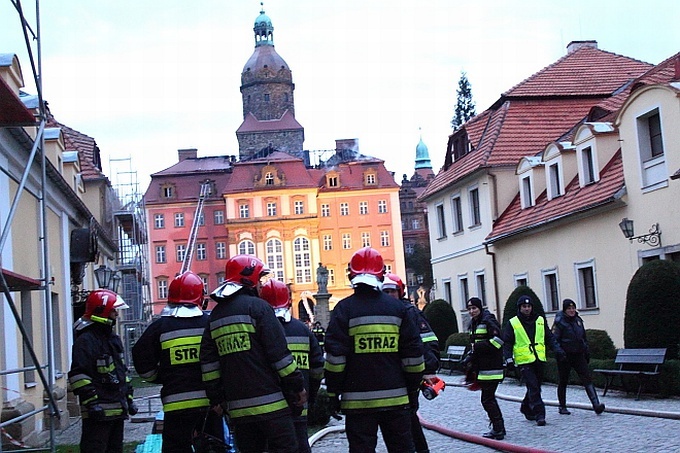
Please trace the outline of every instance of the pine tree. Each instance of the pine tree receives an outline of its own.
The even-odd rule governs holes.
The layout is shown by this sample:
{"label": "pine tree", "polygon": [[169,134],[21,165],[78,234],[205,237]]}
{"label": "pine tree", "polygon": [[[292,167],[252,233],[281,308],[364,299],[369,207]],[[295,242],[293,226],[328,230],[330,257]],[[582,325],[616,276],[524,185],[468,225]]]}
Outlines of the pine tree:
{"label": "pine tree", "polygon": [[457,103],[454,116],[451,122],[452,128],[456,130],[476,114],[475,105],[472,95],[471,85],[467,78],[466,72],[462,71],[458,84],[457,95]]}

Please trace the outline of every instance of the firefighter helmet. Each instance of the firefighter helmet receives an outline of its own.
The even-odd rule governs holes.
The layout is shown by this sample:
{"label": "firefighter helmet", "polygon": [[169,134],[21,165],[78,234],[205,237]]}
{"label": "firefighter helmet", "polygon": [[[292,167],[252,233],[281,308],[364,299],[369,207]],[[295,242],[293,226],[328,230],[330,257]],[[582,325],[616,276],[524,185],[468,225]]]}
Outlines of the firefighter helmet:
{"label": "firefighter helmet", "polygon": [[234,293],[243,287],[254,288],[257,286],[263,276],[269,274],[270,271],[259,258],[252,255],[241,254],[233,257],[228,260],[225,267],[225,282],[212,293],[211,297],[221,298],[226,297]]}
{"label": "firefighter helmet", "polygon": [[269,303],[274,309],[289,308],[291,304],[288,287],[284,283],[272,278],[267,281],[262,287],[260,291],[260,297]]}
{"label": "firefighter helmet", "polygon": [[92,321],[101,323],[110,324],[109,317],[112,311],[116,309],[124,309],[129,308],[122,298],[112,291],[105,289],[98,289],[91,292],[86,299],[84,318],[88,318]]}
{"label": "firefighter helmet", "polygon": [[168,303],[180,305],[195,305],[201,308],[203,307],[204,285],[202,279],[197,275],[191,271],[187,271],[173,279],[169,286],[168,293]]}
{"label": "firefighter helmet", "polygon": [[398,275],[391,273],[386,273],[383,283],[383,291],[389,289],[396,290],[399,295],[399,299],[404,298],[405,292],[405,285],[402,280]]}
{"label": "firefighter helmet", "polygon": [[353,285],[360,283],[379,288],[381,287],[384,278],[385,268],[383,259],[378,251],[370,247],[365,247],[352,254],[348,268],[349,278]]}

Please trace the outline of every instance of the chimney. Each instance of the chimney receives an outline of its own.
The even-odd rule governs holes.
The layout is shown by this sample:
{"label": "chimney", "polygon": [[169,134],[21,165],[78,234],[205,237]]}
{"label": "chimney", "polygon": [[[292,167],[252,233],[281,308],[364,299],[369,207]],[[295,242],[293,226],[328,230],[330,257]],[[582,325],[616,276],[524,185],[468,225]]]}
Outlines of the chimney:
{"label": "chimney", "polygon": [[582,48],[591,48],[598,49],[598,45],[596,40],[586,40],[582,41],[574,41],[570,42],[567,46],[567,54],[571,54],[576,51]]}
{"label": "chimney", "polygon": [[197,149],[195,148],[192,148],[188,149],[180,149],[178,150],[178,154],[179,162],[192,158],[193,159],[197,158]]}

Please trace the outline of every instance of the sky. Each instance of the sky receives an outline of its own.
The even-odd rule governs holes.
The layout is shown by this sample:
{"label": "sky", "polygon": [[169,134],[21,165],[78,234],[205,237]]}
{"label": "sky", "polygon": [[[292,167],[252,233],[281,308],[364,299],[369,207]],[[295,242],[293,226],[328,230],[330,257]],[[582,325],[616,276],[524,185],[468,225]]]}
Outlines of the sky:
{"label": "sky", "polygon": [[[675,0],[474,0],[265,0],[263,9],[273,22],[275,51],[286,61],[293,74],[296,118],[305,130],[305,149],[333,150],[336,139],[359,138],[360,152],[383,159],[397,181],[414,173],[415,148],[421,136],[428,148],[435,174],[443,164],[461,71],[467,73],[478,114],[489,107],[508,89],[565,55],[567,43],[576,40],[597,40],[600,49],[656,64],[680,51],[680,11]],[[177,163],[177,149],[198,148],[198,156],[239,155],[235,132],[243,120],[240,75],[255,46],[253,26],[261,8],[259,0],[99,0],[91,3],[80,0],[41,1],[40,7],[42,93],[57,120],[95,139],[102,152],[103,169],[115,183],[131,170],[144,192],[152,174]],[[30,63],[18,15],[11,0],[0,0],[0,53],[18,54],[28,93],[36,94]],[[35,0],[21,3],[29,23],[36,31]]]}

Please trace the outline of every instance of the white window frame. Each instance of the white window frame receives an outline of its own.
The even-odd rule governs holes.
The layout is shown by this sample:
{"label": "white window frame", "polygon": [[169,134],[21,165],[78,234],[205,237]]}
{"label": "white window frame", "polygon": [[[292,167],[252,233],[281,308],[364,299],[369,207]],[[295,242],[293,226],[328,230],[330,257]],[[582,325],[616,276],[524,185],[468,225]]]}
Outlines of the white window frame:
{"label": "white window frame", "polygon": [[435,205],[437,217],[438,233],[438,239],[442,239],[446,238],[447,234],[446,229],[446,225],[444,207],[443,203],[439,203]]}
{"label": "white window frame", "polygon": [[561,156],[556,158],[555,158],[546,163],[546,179],[548,199],[551,200],[560,196],[564,195],[564,180],[562,168],[563,168]]}
{"label": "white window frame", "polygon": [[324,217],[330,217],[330,204],[324,203],[322,204],[321,205],[321,216]]}
{"label": "white window frame", "polygon": [[187,248],[185,244],[178,244],[175,246],[176,252],[176,261],[180,263],[184,261],[184,258],[187,252]]}
{"label": "white window frame", "polygon": [[[529,284],[529,277],[527,272],[523,272],[525,273],[521,273],[515,274],[513,275],[514,287],[517,287],[523,285],[528,286]],[[523,280],[526,283],[522,283]]]}
{"label": "white window frame", "polygon": [[380,242],[382,247],[389,247],[390,245],[390,236],[389,231],[385,230],[381,231],[380,232]]}
{"label": "white window frame", "polygon": [[386,213],[388,212],[387,207],[387,201],[385,200],[378,200],[378,213]]}
{"label": "white window frame", "polygon": [[[468,189],[468,196],[470,220],[470,228],[476,228],[482,225],[481,210],[481,195],[478,186],[473,186]],[[474,203],[476,198],[476,204]]]}
{"label": "white window frame", "polygon": [[196,260],[199,261],[203,261],[207,260],[207,254],[206,243],[197,243],[196,246]]}
{"label": "white window frame", "polygon": [[156,245],[155,247],[155,251],[156,263],[166,263],[167,260],[166,247],[165,245]]}
{"label": "white window frame", "polygon": [[444,278],[446,279],[442,279],[442,288],[443,292],[442,297],[450,306],[453,306],[453,295],[452,290],[451,279],[449,278]]}
{"label": "white window frame", "polygon": [[215,243],[216,259],[225,259],[226,257],[226,242],[220,241],[219,241]]}
{"label": "white window frame", "polygon": [[304,201],[300,200],[295,200],[294,203],[294,212],[296,215],[300,215],[304,214]]}
{"label": "white window frame", "polygon": [[277,216],[277,202],[273,201],[268,201],[266,204],[267,216],[269,217],[273,217]]}
{"label": "white window frame", "polygon": [[578,155],[579,177],[579,182],[581,188],[599,181],[600,177],[596,150],[594,144],[589,144],[588,146],[584,146],[578,150],[577,157]]}
{"label": "white window frame", "polygon": [[179,228],[183,227],[185,226],[185,222],[184,213],[175,213],[174,216],[174,227]]}
{"label": "white window frame", "polygon": [[224,211],[222,210],[215,210],[213,214],[213,218],[214,222],[215,225],[219,225],[224,224]]}
{"label": "white window frame", "polygon": [[[560,301],[560,292],[559,275],[557,267],[552,267],[554,268],[542,269],[541,271],[543,291],[543,299],[546,303],[544,308],[546,312],[555,312],[561,310]],[[551,277],[554,277],[555,288],[550,287],[552,281]],[[553,288],[555,292],[555,298],[553,301],[552,292]]]}
{"label": "white window frame", "polygon": [[311,254],[310,243],[309,239],[302,237],[294,238],[293,244],[294,260],[296,279],[296,283],[299,284],[311,283],[312,281]]}
{"label": "white window frame", "polygon": [[368,207],[368,202],[366,201],[360,201],[359,204],[359,214],[362,215],[368,215],[369,212]]}
{"label": "white window frame", "polygon": [[486,275],[484,270],[478,270],[474,272],[475,282],[475,286],[477,297],[481,299],[483,303],[483,305],[487,305]]}
{"label": "white window frame", "polygon": [[330,234],[324,234],[323,237],[323,250],[327,251],[332,250],[332,235]]}
{"label": "white window frame", "polygon": [[361,239],[362,247],[370,247],[371,245],[371,241],[370,232],[362,232],[361,235]]}
{"label": "white window frame", "polygon": [[470,297],[469,286],[469,281],[467,273],[459,274],[457,277],[458,287],[459,307],[462,309],[466,309],[467,305],[467,301]]}
{"label": "white window frame", "polygon": [[343,203],[340,203],[340,215],[343,216],[349,216],[349,203],[345,202],[341,202]]}
{"label": "white window frame", "polygon": [[[577,289],[577,306],[581,309],[595,309],[599,308],[598,295],[597,275],[595,263],[595,259],[593,258],[588,260],[574,263],[575,280]],[[587,283],[584,279],[586,270],[590,270],[592,277],[592,296],[593,304],[588,304],[588,292]]]}
{"label": "white window frame", "polygon": [[462,201],[459,193],[451,197],[452,222],[453,224],[453,235],[465,232],[464,231],[464,228],[462,206]]}
{"label": "white window frame", "polygon": [[531,174],[528,174],[520,178],[519,182],[520,186],[520,194],[522,210],[535,205],[534,191],[533,184],[533,178]]}
{"label": "white window frame", "polygon": [[[663,125],[663,118],[661,110],[658,106],[637,117],[638,154],[640,163],[641,179],[642,189],[653,189],[668,184],[668,172],[666,166],[666,151],[665,137]],[[652,156],[652,148],[649,124],[649,118],[659,116],[662,153],[656,156]]]}
{"label": "white window frame", "polygon": [[165,228],[165,221],[164,214],[155,214],[154,217],[154,228],[157,229],[161,229]]}
{"label": "white window frame", "polygon": [[165,278],[159,278],[157,281],[157,290],[158,298],[161,299],[167,299],[168,295],[168,280]]}
{"label": "white window frame", "polygon": [[237,246],[239,255],[240,254],[244,254],[255,255],[255,249],[256,251],[255,243],[249,239],[245,239],[241,241],[240,241]]}
{"label": "white window frame", "polygon": [[346,250],[350,249],[352,248],[352,244],[351,233],[343,233],[342,236],[342,248]]}
{"label": "white window frame", "polygon": [[249,204],[247,203],[243,203],[239,204],[239,218],[249,218]]}
{"label": "white window frame", "polygon": [[277,238],[270,238],[265,244],[266,258],[266,262],[274,277],[275,278],[280,281],[285,282],[285,267],[283,253],[283,242]]}

